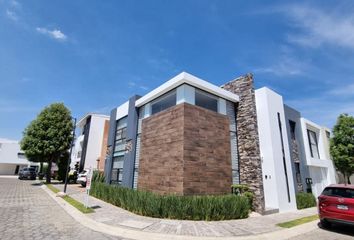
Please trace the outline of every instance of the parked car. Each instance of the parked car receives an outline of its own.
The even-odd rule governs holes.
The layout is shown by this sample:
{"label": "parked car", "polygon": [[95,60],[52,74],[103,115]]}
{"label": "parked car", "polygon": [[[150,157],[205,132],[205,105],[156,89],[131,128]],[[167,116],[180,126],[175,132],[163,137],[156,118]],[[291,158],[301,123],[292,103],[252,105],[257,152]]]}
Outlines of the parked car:
{"label": "parked car", "polygon": [[82,172],[78,174],[78,177],[76,182],[80,184],[82,185],[80,186],[86,187],[87,177],[88,170],[87,172],[87,170],[83,170]]}
{"label": "parked car", "polygon": [[332,223],[340,223],[349,224],[354,226],[354,185],[335,184],[337,185],[331,185],[325,188],[322,193],[318,198],[319,202],[318,203],[319,216],[322,227],[326,228],[330,227]]}
{"label": "parked car", "polygon": [[29,168],[24,168],[19,171],[19,175],[18,177],[20,180],[24,179],[28,179],[35,180],[36,178],[36,169],[31,167]]}

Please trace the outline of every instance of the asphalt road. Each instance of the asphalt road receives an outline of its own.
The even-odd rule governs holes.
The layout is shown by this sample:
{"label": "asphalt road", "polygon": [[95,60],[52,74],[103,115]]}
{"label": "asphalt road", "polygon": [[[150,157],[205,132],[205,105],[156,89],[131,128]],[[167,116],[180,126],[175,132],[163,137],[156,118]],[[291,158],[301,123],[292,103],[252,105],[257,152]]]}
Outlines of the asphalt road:
{"label": "asphalt road", "polygon": [[96,239],[104,240],[113,239],[122,239],[94,231],[84,227],[78,223],[69,215],[34,182],[36,181],[20,180],[13,178],[8,178],[0,177],[0,240],[35,239],[61,240],[74,239],[81,239],[85,240]]}

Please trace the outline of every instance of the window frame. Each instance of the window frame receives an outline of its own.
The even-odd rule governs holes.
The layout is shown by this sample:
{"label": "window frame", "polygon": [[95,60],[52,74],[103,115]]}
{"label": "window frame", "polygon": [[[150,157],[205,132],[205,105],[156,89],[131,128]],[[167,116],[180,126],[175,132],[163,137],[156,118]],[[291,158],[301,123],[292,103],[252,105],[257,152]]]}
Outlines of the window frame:
{"label": "window frame", "polygon": [[[313,146],[315,146],[318,158],[316,159],[320,159],[320,157],[318,145],[317,135],[315,131],[308,129],[307,130],[308,140],[310,151],[310,153],[312,158],[316,158],[315,157]],[[312,143],[310,134],[313,134],[315,142],[316,143]]]}
{"label": "window frame", "polygon": [[[201,89],[197,88],[195,88],[195,95],[194,93],[195,97],[194,102],[195,102],[195,106],[201,107],[205,109],[207,109],[211,111],[216,112],[218,113],[219,111],[219,97],[205,91]],[[203,95],[208,98],[212,99],[216,101],[216,110],[200,105],[197,104],[197,96],[198,94]]]}

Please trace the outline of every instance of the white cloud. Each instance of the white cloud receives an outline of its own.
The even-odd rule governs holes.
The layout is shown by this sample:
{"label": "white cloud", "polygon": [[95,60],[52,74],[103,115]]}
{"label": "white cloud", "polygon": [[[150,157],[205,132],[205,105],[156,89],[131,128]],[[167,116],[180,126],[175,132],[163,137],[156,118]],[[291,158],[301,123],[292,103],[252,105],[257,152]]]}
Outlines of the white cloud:
{"label": "white cloud", "polygon": [[17,21],[18,20],[18,16],[15,12],[8,9],[6,11],[6,15],[9,19],[13,21]]}
{"label": "white cloud", "polygon": [[138,88],[145,91],[149,89],[147,86],[141,85],[133,81],[129,81],[128,84],[129,88]]}
{"label": "white cloud", "polygon": [[348,96],[353,97],[354,95],[354,83],[352,84],[351,84],[344,86],[338,87],[331,90],[328,92],[332,95],[339,96]]}
{"label": "white cloud", "polygon": [[308,67],[309,69],[310,64],[303,60],[301,61],[293,57],[292,57],[290,53],[283,53],[282,55],[271,64],[269,66],[257,68],[253,71],[256,73],[263,73],[270,74],[281,77],[284,76],[293,76],[304,75],[307,69]]}
{"label": "white cloud", "polygon": [[288,34],[288,41],[305,46],[314,47],[318,47],[324,44],[329,44],[354,49],[354,18],[353,14],[345,14],[344,11],[340,11],[336,12],[332,10],[326,12],[317,7],[315,8],[304,6],[289,6],[281,10],[294,21],[295,27],[301,29],[302,33],[292,34]]}
{"label": "white cloud", "polygon": [[67,36],[59,30],[58,29],[50,30],[49,30],[46,28],[37,27],[36,30],[36,31],[40,33],[48,36],[52,38],[60,41],[64,41],[67,40]]}

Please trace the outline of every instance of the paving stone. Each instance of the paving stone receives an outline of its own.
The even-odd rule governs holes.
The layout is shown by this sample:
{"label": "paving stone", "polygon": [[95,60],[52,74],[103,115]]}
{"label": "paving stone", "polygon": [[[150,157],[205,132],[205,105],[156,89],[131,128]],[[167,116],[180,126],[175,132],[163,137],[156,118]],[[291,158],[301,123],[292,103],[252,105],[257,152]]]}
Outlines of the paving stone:
{"label": "paving stone", "polygon": [[81,225],[77,222],[69,215],[37,185],[34,185],[35,181],[23,181],[13,178],[8,178],[0,177],[0,240],[33,239],[46,239],[50,240],[57,239],[61,239],[65,240],[72,239],[82,239],[86,240],[95,239],[122,239],[116,237],[93,231]]}

